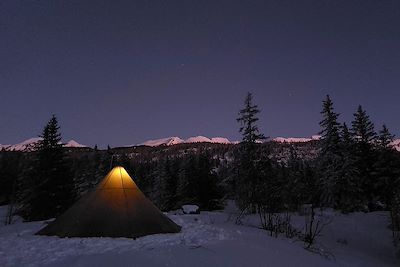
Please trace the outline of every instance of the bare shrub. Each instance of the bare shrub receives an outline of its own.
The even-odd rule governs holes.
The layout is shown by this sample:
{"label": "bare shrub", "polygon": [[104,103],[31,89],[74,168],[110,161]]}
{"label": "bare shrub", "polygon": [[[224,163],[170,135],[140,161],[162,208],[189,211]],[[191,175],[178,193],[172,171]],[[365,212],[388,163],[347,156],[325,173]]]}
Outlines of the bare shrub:
{"label": "bare shrub", "polygon": [[270,236],[278,237],[279,234],[284,233],[287,238],[292,238],[299,234],[299,231],[292,226],[291,221],[291,215],[288,211],[284,213],[272,212],[268,210],[265,206],[259,205],[258,212],[262,229],[269,231]]}
{"label": "bare shrub", "polygon": [[309,214],[305,216],[305,227],[303,236],[301,237],[304,242],[307,249],[309,249],[315,244],[316,240],[321,234],[321,233],[325,227],[326,226],[331,223],[331,220],[327,220],[319,216],[317,217],[315,212],[315,208],[312,204]]}

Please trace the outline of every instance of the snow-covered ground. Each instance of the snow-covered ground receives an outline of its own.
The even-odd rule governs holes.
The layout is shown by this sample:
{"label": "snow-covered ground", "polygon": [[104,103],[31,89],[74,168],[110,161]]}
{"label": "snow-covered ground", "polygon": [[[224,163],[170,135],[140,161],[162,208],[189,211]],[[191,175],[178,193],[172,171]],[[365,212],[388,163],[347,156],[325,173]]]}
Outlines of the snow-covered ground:
{"label": "snow-covered ground", "polygon": [[[233,223],[235,215],[231,209],[221,212],[203,212],[198,215],[169,214],[170,218],[183,227],[181,233],[152,235],[134,240],[125,238],[65,238],[37,236],[33,234],[43,226],[45,222],[17,223],[6,226],[0,225],[0,266],[103,266],[188,266],[192,267],[201,266],[400,266],[400,261],[396,260],[390,231],[387,227],[388,221],[386,212],[356,213],[349,215],[343,215],[332,212],[328,214],[334,220],[326,228],[317,245],[319,249],[323,248],[328,258],[304,249],[301,241],[281,237],[277,238],[271,237],[264,231],[252,226],[257,225],[257,216],[249,216],[243,219],[243,225],[237,225]],[[294,215],[293,222],[301,228],[304,217]],[[0,210],[0,217],[5,214],[6,208],[4,205]]]}

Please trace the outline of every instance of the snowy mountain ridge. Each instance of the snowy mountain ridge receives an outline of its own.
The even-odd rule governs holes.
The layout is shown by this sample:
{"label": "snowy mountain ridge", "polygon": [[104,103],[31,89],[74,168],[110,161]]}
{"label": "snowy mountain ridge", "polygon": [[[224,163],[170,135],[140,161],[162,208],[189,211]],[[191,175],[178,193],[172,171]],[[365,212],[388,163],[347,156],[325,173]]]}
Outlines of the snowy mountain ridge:
{"label": "snowy mountain ridge", "polygon": [[[172,145],[184,143],[201,143],[205,142],[209,143],[232,144],[236,144],[240,141],[230,141],[229,139],[222,137],[217,137],[209,138],[204,136],[200,136],[190,137],[186,139],[183,139],[179,137],[173,136],[175,137],[170,137],[151,140],[148,140],[137,145],[153,146],[152,147],[163,145],[169,146]],[[308,142],[314,140],[319,140],[320,136],[316,135],[309,138],[292,138],[294,137],[288,138],[281,137],[271,138],[267,141],[273,141],[281,143],[293,143]]]}
{"label": "snowy mountain ridge", "polygon": [[[186,139],[182,139],[176,136],[174,137],[170,137],[145,141],[145,142],[138,144],[139,145],[149,146],[154,147],[164,145],[168,146],[185,143],[201,143],[205,142],[209,143],[230,144],[236,144],[240,141],[230,141],[229,139],[222,137],[217,137],[209,138],[204,136],[200,136],[190,137]],[[34,137],[17,144],[10,144],[4,145],[0,144],[0,150],[17,151],[29,152],[34,150],[36,144],[42,138],[38,137]],[[268,139],[267,141],[272,141],[280,143],[302,143],[320,139],[321,136],[315,135],[310,138],[301,138],[291,137],[287,138],[283,137],[277,137]],[[71,140],[65,143],[64,142],[64,147],[74,147],[78,148],[89,147],[79,143],[74,140]],[[400,152],[400,139],[395,139],[391,144],[393,148]],[[135,145],[129,145],[132,146],[137,146]]]}
{"label": "snowy mountain ridge", "polygon": [[[210,138],[203,136],[188,137],[190,138],[185,139],[175,136],[173,137],[171,137],[149,140],[148,140],[137,145],[141,145],[154,147],[163,145],[168,146],[185,143],[201,143],[205,142],[209,143],[232,144],[236,144],[240,141],[230,141],[229,139],[222,137],[216,137]],[[266,141],[271,141],[279,143],[303,143],[313,141],[320,140],[321,136],[319,135],[314,135],[308,138],[302,137],[280,137],[270,138]],[[400,139],[397,139],[392,142],[392,146],[398,151],[400,151]],[[134,146],[133,144],[129,146]]]}
{"label": "snowy mountain ridge", "polygon": [[169,146],[184,143],[199,143],[204,142],[213,143],[229,144],[233,143],[226,138],[221,137],[217,137],[209,138],[204,136],[200,136],[190,137],[186,139],[182,139],[179,137],[174,136],[176,137],[159,138],[161,139],[148,140],[142,143],[138,144],[139,145],[151,146],[153,147],[163,145]]}
{"label": "snowy mountain ridge", "polygon": [[[34,150],[36,145],[43,138],[38,137],[34,137],[26,140],[20,143],[11,145],[4,145],[0,144],[0,150],[15,151],[17,151],[30,152]],[[64,147],[86,147],[88,146],[79,143],[74,140],[71,140],[63,144]]]}

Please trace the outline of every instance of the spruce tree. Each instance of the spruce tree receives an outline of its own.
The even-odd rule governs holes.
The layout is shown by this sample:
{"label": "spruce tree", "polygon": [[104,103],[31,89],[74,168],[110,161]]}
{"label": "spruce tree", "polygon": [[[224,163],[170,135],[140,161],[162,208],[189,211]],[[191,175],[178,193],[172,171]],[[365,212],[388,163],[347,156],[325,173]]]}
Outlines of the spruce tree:
{"label": "spruce tree", "polygon": [[257,115],[260,111],[257,105],[252,104],[252,93],[248,92],[244,103],[245,107],[239,111],[239,116],[237,120],[241,125],[239,132],[242,133],[242,142],[247,145],[251,145],[256,143],[257,141],[265,139],[265,136],[260,132],[256,123],[260,119],[258,119]]}
{"label": "spruce tree", "polygon": [[374,184],[375,182],[372,175],[374,171],[373,166],[376,159],[376,154],[374,149],[374,145],[376,141],[376,134],[374,130],[374,126],[366,112],[360,104],[357,110],[354,114],[354,119],[352,122],[352,137],[355,142],[354,151],[354,155],[356,158],[356,165],[358,170],[359,180],[363,191],[364,201],[364,205],[371,205],[375,201]]}
{"label": "spruce tree", "polygon": [[356,164],[356,160],[354,154],[354,142],[351,134],[345,122],[342,127],[341,136],[341,162],[339,170],[339,178],[336,184],[335,191],[335,195],[336,199],[335,208],[342,210],[344,212],[350,212],[359,209],[361,205],[360,200],[362,199],[361,194],[362,194],[360,182],[358,179],[358,170]]}
{"label": "spruce tree", "polygon": [[352,130],[354,138],[357,142],[364,145],[367,144],[371,144],[375,141],[376,137],[376,134],[374,130],[374,125],[370,120],[370,119],[365,110],[364,111],[361,105],[359,105],[357,110],[354,114],[354,119],[352,122]]}
{"label": "spruce tree", "polygon": [[321,137],[320,143],[321,145],[321,156],[330,156],[333,154],[338,154],[339,149],[340,137],[340,125],[338,121],[339,114],[334,111],[333,103],[328,94],[323,102],[323,109],[321,112],[323,118],[321,122],[319,123],[322,129],[320,133]]}
{"label": "spruce tree", "polygon": [[396,152],[391,145],[394,137],[389,131],[385,124],[383,125],[382,130],[380,130],[377,140],[376,159],[373,165],[373,173],[372,173],[374,184],[374,194],[375,198],[381,202],[386,206],[390,207],[394,200],[397,193],[397,188],[398,184],[397,182],[400,176],[400,158]]}
{"label": "spruce tree", "polygon": [[244,108],[239,111],[239,116],[237,120],[240,124],[239,132],[242,134],[242,140],[239,152],[237,156],[235,165],[237,169],[235,177],[234,187],[236,191],[236,200],[239,207],[243,210],[250,208],[253,211],[255,211],[256,201],[256,195],[259,179],[259,173],[256,166],[257,158],[257,148],[256,143],[260,140],[266,139],[265,137],[259,130],[257,124],[258,119],[257,115],[260,111],[257,105],[253,104],[252,98],[252,94],[248,93],[245,99]]}
{"label": "spruce tree", "polygon": [[28,189],[31,193],[29,199],[24,200],[30,204],[23,206],[27,208],[24,212],[28,220],[41,220],[50,218],[58,215],[67,209],[73,202],[75,197],[73,176],[71,172],[69,161],[66,158],[61,141],[61,136],[59,129],[57,118],[53,115],[50,120],[44,128],[41,137],[43,139],[38,142],[35,162],[31,174],[27,178],[33,180],[29,184],[33,187]]}
{"label": "spruce tree", "polygon": [[320,148],[318,157],[319,173],[320,201],[322,205],[332,207],[336,204],[335,193],[335,188],[340,176],[341,157],[340,138],[340,125],[338,121],[339,113],[334,112],[333,103],[328,94],[323,102],[323,109],[321,113],[323,118],[321,122],[319,123],[322,128],[321,133]]}
{"label": "spruce tree", "polygon": [[343,123],[342,127],[341,136],[342,145],[344,145],[346,147],[352,146],[354,144],[352,136],[350,131],[346,123]]}
{"label": "spruce tree", "polygon": [[391,144],[393,141],[395,136],[390,133],[386,125],[384,124],[382,127],[382,128],[379,133],[379,135],[377,139],[377,144],[380,149],[384,149],[391,148]]}

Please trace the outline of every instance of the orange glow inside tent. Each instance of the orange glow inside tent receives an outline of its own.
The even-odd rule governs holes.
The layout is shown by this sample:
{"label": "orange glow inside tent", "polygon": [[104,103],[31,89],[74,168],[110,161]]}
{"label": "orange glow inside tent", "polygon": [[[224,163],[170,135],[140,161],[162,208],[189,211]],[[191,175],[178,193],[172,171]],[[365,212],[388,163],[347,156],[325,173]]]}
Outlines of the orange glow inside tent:
{"label": "orange glow inside tent", "polygon": [[135,183],[124,168],[120,166],[116,166],[118,167],[113,168],[100,184],[98,189],[113,189],[111,188],[120,189],[137,189],[137,185]]}

